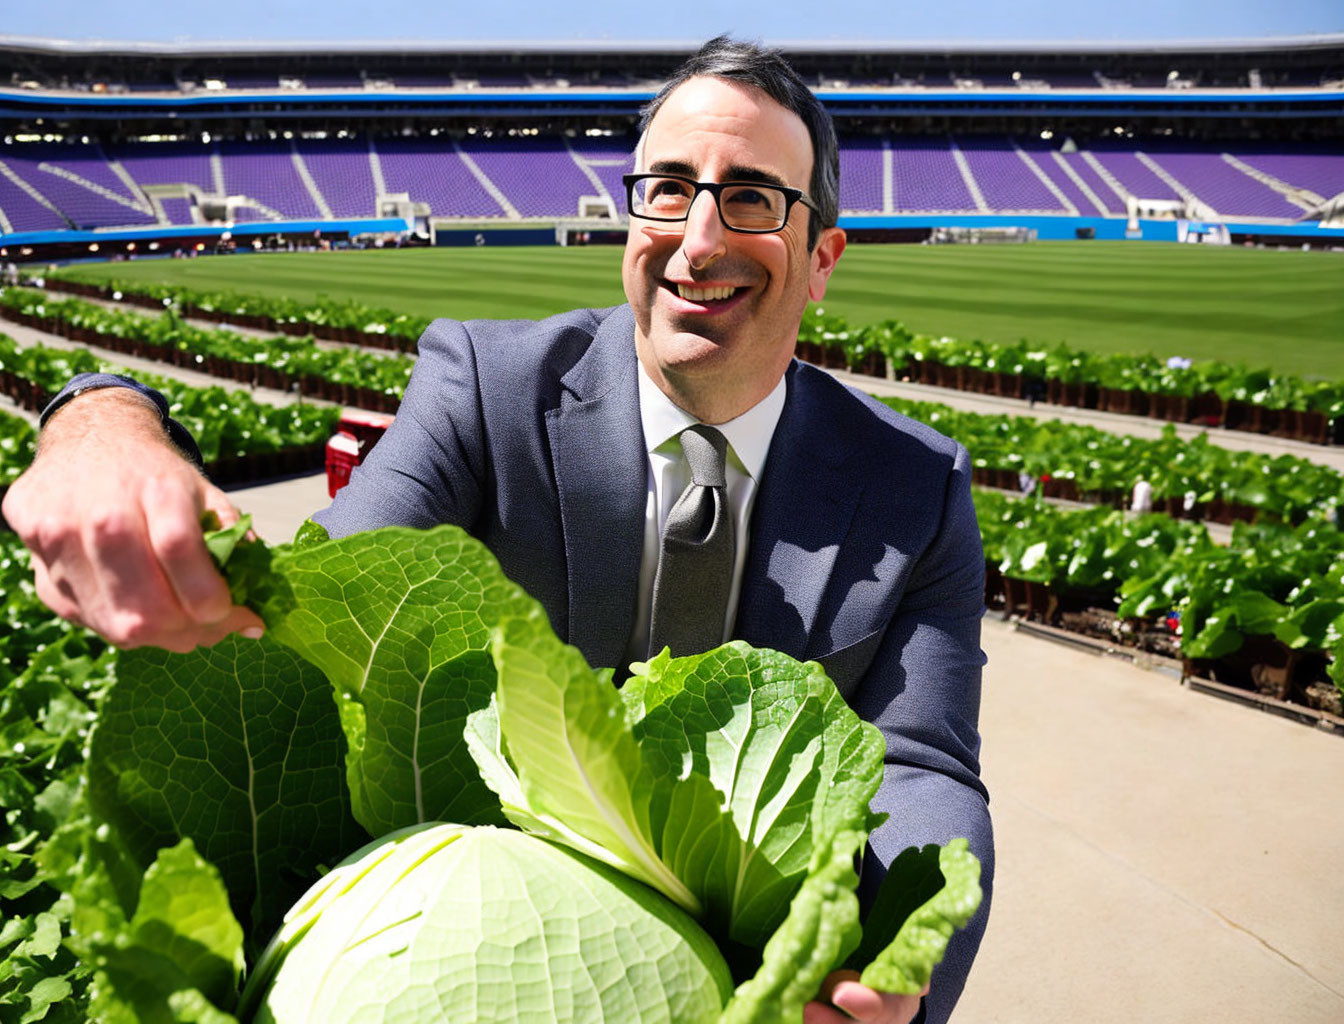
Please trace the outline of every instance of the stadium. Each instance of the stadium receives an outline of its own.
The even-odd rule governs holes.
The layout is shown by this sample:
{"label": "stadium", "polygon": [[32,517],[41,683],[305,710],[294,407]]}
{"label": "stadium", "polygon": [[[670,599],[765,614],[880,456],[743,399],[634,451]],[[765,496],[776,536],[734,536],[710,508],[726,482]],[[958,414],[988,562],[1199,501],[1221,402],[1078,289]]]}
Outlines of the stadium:
{"label": "stadium", "polygon": [[[850,245],[824,299],[804,314],[796,356],[966,447],[986,567],[979,732],[997,849],[992,916],[952,1024],[1334,1023],[1344,1018],[1344,891],[1337,876],[1344,821],[1335,811],[1344,733],[1344,33],[1176,42],[776,42],[832,116],[840,141],[840,214]],[[158,389],[194,438],[206,472],[272,549],[237,547],[242,528],[209,541],[238,601],[268,612],[267,677],[253,685],[245,643],[178,655],[114,648],[39,602],[29,553],[0,516],[0,791],[4,791],[0,1020],[251,1020],[251,977],[271,978],[271,932],[300,939],[353,874],[343,858],[366,838],[434,820],[467,821],[483,791],[429,724],[461,715],[423,696],[446,679],[478,696],[508,644],[486,612],[513,584],[465,557],[455,591],[433,591],[439,552],[376,538],[323,561],[308,518],[342,488],[396,416],[430,320],[530,318],[624,302],[620,271],[640,111],[699,42],[104,42],[0,36],[0,499],[36,456],[38,415],[76,372],[126,372]],[[496,889],[495,917],[519,890],[543,902],[585,886],[518,877]],[[389,972],[415,959],[396,936],[423,906],[348,945],[370,949],[387,936]],[[668,1020],[658,997],[633,1012],[574,1010],[573,1022]],[[607,993],[644,980],[646,967],[599,954]],[[558,930],[517,962],[582,962]],[[531,1021],[559,1010],[502,1009],[497,987],[474,1019]],[[328,990],[293,1019],[324,1020],[357,1004]],[[453,923],[490,884],[473,879],[447,890]],[[921,939],[942,954],[954,916],[943,903]],[[801,742],[779,753],[793,781],[814,779]],[[529,755],[495,724],[495,769]],[[951,893],[955,861],[924,867]],[[798,548],[799,576],[826,552]],[[794,948],[777,985],[805,966]],[[540,731],[542,757],[565,746]]]}
{"label": "stadium", "polygon": [[[631,169],[638,110],[687,50],[660,45],[311,47],[113,45],[1,38],[0,244],[14,260],[70,257],[97,244],[99,256],[217,245],[222,237],[242,246],[321,235],[330,240],[395,237],[436,245],[564,243],[618,229],[626,210],[620,176]],[[1344,238],[1344,38],[1325,36],[1272,41],[1135,45],[1118,52],[1102,46],[1045,44],[1017,49],[868,44],[782,47],[832,112],[842,138],[842,224],[857,240],[912,241],[967,232],[994,238],[1197,240],[1333,246]]]}

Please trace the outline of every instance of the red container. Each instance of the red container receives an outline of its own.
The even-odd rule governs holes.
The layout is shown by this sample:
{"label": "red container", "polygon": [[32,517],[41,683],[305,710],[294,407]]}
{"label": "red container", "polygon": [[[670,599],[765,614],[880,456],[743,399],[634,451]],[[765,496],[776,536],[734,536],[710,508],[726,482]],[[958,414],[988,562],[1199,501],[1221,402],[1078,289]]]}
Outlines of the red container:
{"label": "red container", "polygon": [[348,483],[353,468],[361,463],[392,422],[393,416],[350,409],[344,411],[338,425],[338,432],[327,442],[325,457],[329,496],[334,497],[338,490]]}
{"label": "red container", "polygon": [[325,465],[328,483],[329,497],[334,497],[341,487],[345,486],[349,481],[352,470],[360,462],[361,446],[355,435],[342,429],[327,442],[325,454]]}

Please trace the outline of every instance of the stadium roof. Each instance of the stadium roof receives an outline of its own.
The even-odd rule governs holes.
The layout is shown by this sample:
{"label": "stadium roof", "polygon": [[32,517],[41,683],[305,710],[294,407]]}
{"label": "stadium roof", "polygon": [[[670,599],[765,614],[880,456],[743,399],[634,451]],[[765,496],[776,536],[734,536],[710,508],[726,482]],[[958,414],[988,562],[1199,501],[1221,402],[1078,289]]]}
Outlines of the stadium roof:
{"label": "stadium roof", "polygon": [[[0,50],[64,56],[86,55],[164,57],[245,56],[337,54],[370,55],[505,53],[525,54],[570,53],[676,53],[696,50],[704,40],[667,41],[595,39],[589,40],[323,40],[289,41],[259,40],[175,41],[170,43],[100,40],[69,40],[0,34]],[[1125,54],[1279,52],[1344,48],[1344,32],[1306,35],[1252,38],[1169,40],[1028,40],[1012,41],[960,40],[767,40],[768,44],[786,52],[894,54],[975,53]]]}

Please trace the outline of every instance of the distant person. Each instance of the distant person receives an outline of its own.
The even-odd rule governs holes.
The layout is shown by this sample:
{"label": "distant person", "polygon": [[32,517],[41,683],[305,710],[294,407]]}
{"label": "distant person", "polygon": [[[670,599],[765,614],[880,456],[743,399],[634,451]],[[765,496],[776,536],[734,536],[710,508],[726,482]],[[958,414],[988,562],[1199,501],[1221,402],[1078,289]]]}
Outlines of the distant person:
{"label": "distant person", "polygon": [[[869,895],[893,857],[905,847],[967,836],[984,869],[985,907],[953,941],[924,998],[877,993],[838,975],[827,1003],[808,1004],[807,1024],[860,1020],[892,1024],[949,1019],[984,931],[993,872],[991,825],[978,766],[984,560],[969,489],[971,468],[964,448],[792,357],[807,301],[821,300],[847,240],[837,226],[839,153],[829,116],[796,74],[775,52],[721,38],[709,43],[676,72],[645,111],[634,173],[625,180],[631,217],[622,273],[628,305],[565,313],[540,322],[436,322],[425,332],[403,406],[387,434],[319,519],[335,537],[385,525],[459,524],[490,546],[508,574],[543,604],[556,631],[596,665],[621,667],[670,645],[674,655],[694,654],[732,637],[822,663],[854,710],[880,727],[887,744],[885,781],[872,806],[892,817],[873,833],[862,890]],[[207,507],[232,522],[237,512],[180,452],[194,449],[155,392],[95,374],[73,380],[48,409],[38,458],[8,493],[3,512],[32,550],[38,592],[56,611],[124,645],[154,644],[178,650],[263,628],[253,612],[234,607],[200,540],[199,515]],[[693,578],[670,571],[660,548],[675,523],[680,540],[712,563]],[[687,525],[685,506],[706,501],[698,522]]]}

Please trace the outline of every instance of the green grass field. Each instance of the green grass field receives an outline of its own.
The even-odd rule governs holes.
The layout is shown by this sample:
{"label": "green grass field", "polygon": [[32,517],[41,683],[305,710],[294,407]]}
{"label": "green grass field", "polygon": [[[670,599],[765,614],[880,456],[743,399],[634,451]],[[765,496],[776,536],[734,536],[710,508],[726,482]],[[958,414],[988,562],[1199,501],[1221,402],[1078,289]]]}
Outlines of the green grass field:
{"label": "green grass field", "polygon": [[[853,245],[845,252],[823,307],[861,324],[895,317],[918,332],[1002,341],[1026,338],[1046,345],[1061,341],[1090,349],[1238,360],[1313,377],[1344,378],[1344,253],[1257,250],[1150,243],[1077,242],[990,246]],[[469,317],[537,317],[577,306],[603,306],[623,301],[619,276],[620,250],[615,247],[561,249],[538,247],[273,254],[91,265],[78,268],[81,279],[175,282],[194,288],[305,297],[322,295],[432,316]]]}

